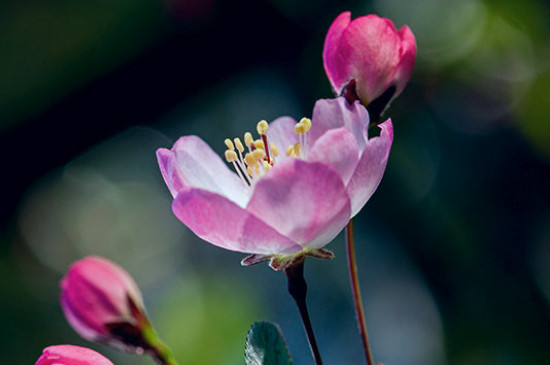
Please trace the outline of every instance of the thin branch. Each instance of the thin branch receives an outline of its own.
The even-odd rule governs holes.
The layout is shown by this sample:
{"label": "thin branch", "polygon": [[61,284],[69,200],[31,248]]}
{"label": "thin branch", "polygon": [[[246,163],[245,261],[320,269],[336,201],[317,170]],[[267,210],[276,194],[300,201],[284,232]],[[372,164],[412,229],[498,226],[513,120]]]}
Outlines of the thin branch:
{"label": "thin branch", "polygon": [[355,251],[353,231],[353,220],[350,220],[345,230],[348,264],[350,277],[350,281],[353,297],[359,330],[367,362],[367,365],[374,365],[374,362],[368,339],[365,318],[359,285]]}

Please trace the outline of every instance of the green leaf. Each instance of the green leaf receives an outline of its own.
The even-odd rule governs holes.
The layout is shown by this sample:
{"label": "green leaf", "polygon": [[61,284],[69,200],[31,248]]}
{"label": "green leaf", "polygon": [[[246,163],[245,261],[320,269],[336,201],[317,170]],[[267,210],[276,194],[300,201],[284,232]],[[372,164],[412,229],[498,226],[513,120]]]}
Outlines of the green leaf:
{"label": "green leaf", "polygon": [[291,365],[292,363],[285,341],[278,325],[265,321],[254,323],[247,334],[245,349],[245,365]]}

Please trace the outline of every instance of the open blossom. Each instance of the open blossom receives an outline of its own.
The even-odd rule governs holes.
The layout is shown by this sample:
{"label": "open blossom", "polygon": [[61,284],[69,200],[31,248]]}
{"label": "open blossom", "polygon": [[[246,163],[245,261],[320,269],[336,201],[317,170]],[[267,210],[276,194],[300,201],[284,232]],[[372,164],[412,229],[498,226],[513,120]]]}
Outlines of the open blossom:
{"label": "open blossom", "polygon": [[380,136],[369,139],[367,134],[369,119],[366,109],[358,102],[350,104],[343,98],[320,100],[316,103],[311,120],[304,118],[298,123],[290,117],[281,117],[269,124],[262,120],[257,127],[259,138],[254,139],[251,133],[244,133],[244,144],[239,138],[227,139],[225,157],[234,171],[201,139],[195,136],[182,136],[171,149],[159,148],[157,155],[163,177],[174,199],[172,206],[174,214],[197,235],[210,243],[230,250],[268,256],[293,254],[318,250],[330,242],[360,210],[374,192],[384,173],[393,137],[393,129],[390,119],[380,125]]}
{"label": "open blossom", "polygon": [[412,73],[416,57],[416,43],[415,38],[409,27],[405,26],[398,31],[390,20],[373,15],[363,16],[351,21],[351,12],[344,12],[337,17],[331,26],[325,40],[323,55],[324,67],[330,82],[337,95],[352,93],[366,106],[389,90],[386,102],[400,94],[405,87]]}
{"label": "open blossom", "polygon": [[145,325],[149,323],[146,317],[143,301],[139,288],[133,279],[123,268],[104,258],[95,256],[90,256],[73,263],[61,283],[61,305],[66,318],[76,332],[86,339],[129,350],[142,346],[141,331]]}
{"label": "open blossom", "polygon": [[42,355],[37,361],[35,365],[113,365],[113,363],[100,354],[88,348],[71,345],[56,345],[54,346],[50,346],[44,349]]}

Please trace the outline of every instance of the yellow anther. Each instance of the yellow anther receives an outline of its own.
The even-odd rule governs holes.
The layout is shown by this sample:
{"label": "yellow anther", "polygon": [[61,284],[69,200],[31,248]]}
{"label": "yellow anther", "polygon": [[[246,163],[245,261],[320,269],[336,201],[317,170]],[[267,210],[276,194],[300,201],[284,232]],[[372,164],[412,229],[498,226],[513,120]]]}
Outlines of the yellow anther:
{"label": "yellow anther", "polygon": [[267,173],[268,170],[269,172],[272,167],[272,165],[268,163],[266,162],[268,161],[264,161],[263,164],[263,166]]}
{"label": "yellow anther", "polygon": [[228,163],[229,162],[237,161],[237,155],[235,151],[229,149],[225,151],[225,157]]}
{"label": "yellow anther", "polygon": [[259,161],[263,160],[266,155],[264,150],[262,149],[257,149],[251,152],[252,156],[258,161]]}
{"label": "yellow anther", "polygon": [[225,144],[229,150],[233,151],[235,149],[232,141],[228,138],[227,137],[224,141]]}
{"label": "yellow anther", "polygon": [[242,152],[240,153],[244,152],[244,147],[240,139],[238,138],[234,138],[234,144],[238,151]]}
{"label": "yellow anther", "polygon": [[244,135],[244,141],[246,146],[248,146],[252,145],[254,141],[251,133],[250,132],[246,132]]}
{"label": "yellow anther", "polygon": [[294,132],[297,134],[305,134],[306,130],[306,126],[301,122],[300,122],[296,124],[294,128]]}
{"label": "yellow anther", "polygon": [[257,160],[252,153],[247,153],[244,158],[244,162],[249,166],[252,166],[258,164],[258,160]]}
{"label": "yellow anther", "polygon": [[288,146],[286,152],[286,156],[293,156],[294,150],[294,146],[290,145],[292,146]]}
{"label": "yellow anther", "polygon": [[268,121],[262,120],[257,125],[257,130],[260,135],[266,134],[268,130],[269,126],[267,122]]}
{"label": "yellow anther", "polygon": [[260,168],[259,164],[258,164],[254,166],[254,169],[257,175],[258,174],[259,176],[260,172]]}
{"label": "yellow anther", "polygon": [[305,132],[308,132],[311,128],[311,120],[308,118],[302,118],[299,122],[305,126]]}
{"label": "yellow anther", "polygon": [[265,150],[265,146],[263,140],[259,139],[258,139],[254,141],[254,144],[256,148]]}
{"label": "yellow anther", "polygon": [[271,151],[273,156],[276,157],[279,155],[278,148],[277,150],[276,146],[274,142],[271,142],[270,145]]}
{"label": "yellow anther", "polygon": [[253,172],[251,168],[252,167],[247,167],[247,171],[250,176],[253,176]]}

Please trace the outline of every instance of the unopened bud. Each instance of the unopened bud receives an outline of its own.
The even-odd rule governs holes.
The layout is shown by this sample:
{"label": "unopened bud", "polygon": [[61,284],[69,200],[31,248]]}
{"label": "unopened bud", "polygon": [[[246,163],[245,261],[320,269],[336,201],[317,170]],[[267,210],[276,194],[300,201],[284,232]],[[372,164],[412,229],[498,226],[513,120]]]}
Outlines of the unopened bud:
{"label": "unopened bud", "polygon": [[147,348],[147,344],[143,337],[143,331],[152,329],[150,323],[146,316],[142,296],[137,285],[131,276],[123,269],[109,260],[95,256],[90,256],[73,263],[61,283],[61,305],[66,318],[75,331],[80,334],[83,338],[109,345],[113,347],[130,351]]}

